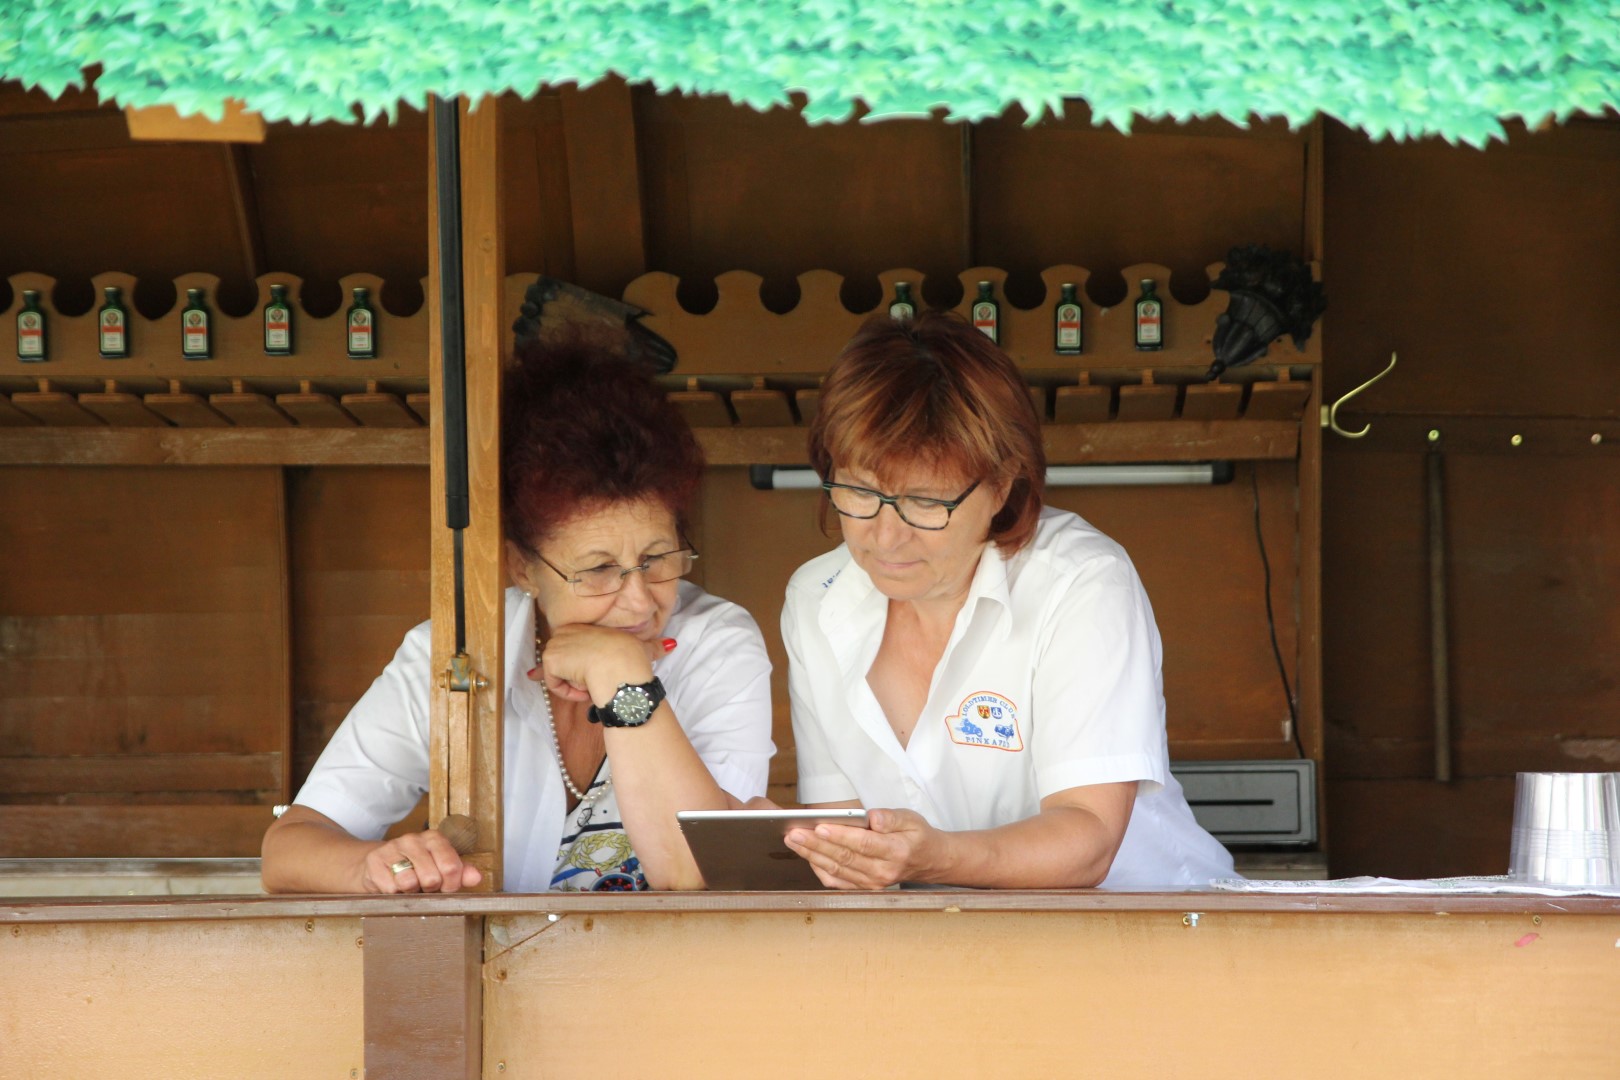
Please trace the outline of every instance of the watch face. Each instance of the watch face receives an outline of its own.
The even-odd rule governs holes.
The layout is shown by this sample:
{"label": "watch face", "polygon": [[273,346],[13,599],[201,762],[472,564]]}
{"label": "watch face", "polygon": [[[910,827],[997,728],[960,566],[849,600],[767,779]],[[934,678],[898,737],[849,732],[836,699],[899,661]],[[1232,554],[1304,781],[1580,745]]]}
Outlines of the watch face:
{"label": "watch face", "polygon": [[652,703],[647,693],[639,687],[625,687],[616,693],[611,703],[612,710],[622,723],[631,726],[645,724],[652,711]]}

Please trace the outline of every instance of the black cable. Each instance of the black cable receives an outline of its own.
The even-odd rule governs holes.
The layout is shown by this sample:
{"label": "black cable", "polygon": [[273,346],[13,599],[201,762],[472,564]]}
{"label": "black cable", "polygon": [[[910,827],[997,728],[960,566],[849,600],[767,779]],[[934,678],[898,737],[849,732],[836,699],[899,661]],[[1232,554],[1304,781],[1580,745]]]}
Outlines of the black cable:
{"label": "black cable", "polygon": [[1258,482],[1258,463],[1251,463],[1250,468],[1255,533],[1264,577],[1264,597],[1271,647],[1283,687],[1290,718],[1290,732],[1300,759],[1306,757],[1299,731],[1297,706],[1278,642],[1271,593],[1272,575],[1263,535]]}

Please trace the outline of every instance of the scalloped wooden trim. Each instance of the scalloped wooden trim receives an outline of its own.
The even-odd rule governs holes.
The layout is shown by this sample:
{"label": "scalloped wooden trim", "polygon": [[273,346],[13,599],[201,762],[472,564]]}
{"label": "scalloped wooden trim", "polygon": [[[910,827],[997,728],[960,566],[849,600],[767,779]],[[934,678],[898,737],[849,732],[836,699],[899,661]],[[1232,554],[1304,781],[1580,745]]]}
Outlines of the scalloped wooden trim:
{"label": "scalloped wooden trim", "polygon": [[[1173,298],[1171,271],[1158,263],[1138,263],[1122,270],[1130,289],[1125,303],[1111,308],[1095,304],[1087,290],[1091,272],[1080,266],[1064,264],[1041,271],[1047,294],[1040,305],[1027,309],[1013,305],[1003,295],[1007,271],[993,267],[974,267],[959,273],[964,297],[954,310],[965,316],[976,294],[977,281],[991,281],[1000,305],[1000,344],[1030,375],[1070,374],[1096,368],[1206,371],[1212,359],[1210,345],[1217,318],[1226,309],[1227,297],[1213,289],[1200,304],[1186,305]],[[824,373],[863,321],[887,309],[897,281],[909,281],[920,298],[926,276],[911,268],[880,272],[884,299],[871,311],[851,312],[841,301],[842,275],[816,269],[798,275],[801,297],[794,309],[780,314],[766,310],[759,293],[763,278],[747,271],[730,271],[715,278],[718,300],[709,313],[688,312],[678,301],[679,277],[658,271],[641,276],[627,286],[622,299],[648,311],[641,324],[672,342],[681,358],[676,375],[803,376]],[[1165,349],[1140,353],[1134,346],[1134,304],[1142,278],[1157,280],[1164,305]],[[1055,353],[1053,316],[1062,283],[1076,283],[1083,314],[1084,352],[1077,356]],[[1302,352],[1286,338],[1276,343],[1263,362],[1266,366],[1319,364],[1319,339],[1314,335]],[[1214,262],[1205,271],[1212,282],[1224,264]],[[515,313],[514,292],[509,281],[508,305]],[[514,290],[519,300],[531,273]]]}

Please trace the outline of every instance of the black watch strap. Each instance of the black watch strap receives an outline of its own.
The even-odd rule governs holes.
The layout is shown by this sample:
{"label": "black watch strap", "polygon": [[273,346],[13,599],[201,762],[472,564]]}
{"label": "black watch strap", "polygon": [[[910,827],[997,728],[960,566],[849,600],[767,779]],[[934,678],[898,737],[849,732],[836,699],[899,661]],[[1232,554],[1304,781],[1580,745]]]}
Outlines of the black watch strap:
{"label": "black watch strap", "polygon": [[601,724],[605,727],[636,727],[645,724],[666,697],[666,692],[660,680],[655,677],[645,684],[621,684],[611,700],[604,706],[592,706],[588,712],[588,721]]}

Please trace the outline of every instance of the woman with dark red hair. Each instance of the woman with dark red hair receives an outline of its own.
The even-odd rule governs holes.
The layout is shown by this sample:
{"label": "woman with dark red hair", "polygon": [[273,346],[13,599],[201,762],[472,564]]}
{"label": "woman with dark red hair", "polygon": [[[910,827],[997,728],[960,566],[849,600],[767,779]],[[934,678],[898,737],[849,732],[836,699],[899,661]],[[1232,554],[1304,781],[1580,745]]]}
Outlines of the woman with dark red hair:
{"label": "woman with dark red hair", "polygon": [[[743,609],[682,580],[699,556],[686,537],[685,516],[701,480],[703,455],[688,427],[651,378],[622,359],[584,343],[550,347],[524,343],[504,383],[502,428],[502,498],[507,564],[503,867],[508,891],[703,887],[675,820],[677,810],[735,808],[764,792],[771,746],[770,664],[758,626]],[[347,892],[451,892],[477,884],[479,875],[435,829],[383,838],[414,807],[428,786],[429,624],[411,630],[395,657],[339,727],[292,805],[265,834],[261,875],[268,891]]]}
{"label": "woman with dark red hair", "polygon": [[845,543],[802,567],[790,582],[782,618],[802,802],[815,807],[867,807],[869,830],[831,824],[790,831],[787,841],[831,888],[875,888],[908,881],[991,887],[1164,887],[1198,885],[1233,872],[1232,858],[1195,820],[1168,765],[1158,635],[1146,593],[1124,550],[1074,514],[1043,507],[1045,463],[1038,419],[1017,366],[984,335],[956,316],[930,312],[910,322],[875,318],[850,342],[826,378],[810,436],[810,455]]}

